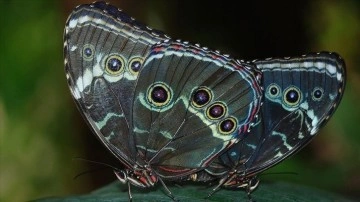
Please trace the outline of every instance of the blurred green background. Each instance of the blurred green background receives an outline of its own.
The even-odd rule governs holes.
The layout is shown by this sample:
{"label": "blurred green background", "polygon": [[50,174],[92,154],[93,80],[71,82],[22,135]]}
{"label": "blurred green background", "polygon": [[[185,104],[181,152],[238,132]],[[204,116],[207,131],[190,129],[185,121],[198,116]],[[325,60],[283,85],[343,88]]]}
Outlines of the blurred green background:
{"label": "blurred green background", "polygon": [[[236,3],[222,1],[212,5],[206,1],[172,1],[162,0],[154,1],[114,0],[109,2],[121,8],[131,15],[154,28],[161,30],[173,37],[200,43],[213,49],[218,49],[237,58],[250,59],[278,56],[289,56],[325,50],[338,52],[345,60],[347,65],[347,85],[342,102],[331,120],[310,145],[296,155],[267,172],[295,172],[299,175],[276,174],[263,176],[269,180],[289,181],[316,187],[360,199],[360,136],[359,132],[360,124],[360,2],[353,0],[341,0],[269,1],[256,1]],[[21,201],[50,196],[57,196],[84,193],[115,180],[111,170],[107,169],[88,173],[74,180],[74,176],[84,171],[93,170],[94,165],[73,158],[79,157],[112,164],[116,164],[88,129],[70,96],[63,68],[62,35],[66,18],[76,5],[92,1],[0,0],[0,126],[0,201]]]}

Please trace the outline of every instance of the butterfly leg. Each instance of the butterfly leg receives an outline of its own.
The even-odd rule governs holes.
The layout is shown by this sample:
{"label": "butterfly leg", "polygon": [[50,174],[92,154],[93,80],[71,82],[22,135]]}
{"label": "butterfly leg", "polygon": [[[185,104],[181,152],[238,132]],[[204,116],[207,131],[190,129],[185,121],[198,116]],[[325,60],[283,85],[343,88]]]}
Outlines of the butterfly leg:
{"label": "butterfly leg", "polygon": [[206,198],[207,199],[208,199],[215,193],[220,190],[221,187],[225,184],[232,181],[232,178],[233,180],[236,176],[236,171],[232,173],[233,174],[228,175],[220,180],[218,185],[214,188],[212,190],[208,195]]}
{"label": "butterfly leg", "polygon": [[247,195],[249,202],[255,202],[252,197],[251,194],[258,186],[260,181],[256,178],[256,176],[252,178],[248,181],[246,188]]}
{"label": "butterfly leg", "polygon": [[255,199],[254,201],[251,195],[251,192],[247,191],[247,195],[248,199],[249,202],[256,202]]}
{"label": "butterfly leg", "polygon": [[163,181],[160,177],[158,179],[162,185],[165,189],[167,193],[167,194],[173,201],[178,202],[177,198],[176,200],[175,198],[171,191],[170,190]]}
{"label": "butterfly leg", "polygon": [[128,192],[129,202],[133,202],[132,201],[131,186],[129,180],[127,183],[128,187]]}
{"label": "butterfly leg", "polygon": [[219,183],[216,187],[212,189],[212,190],[205,199],[209,199],[212,195],[218,191],[222,185],[222,183]]}
{"label": "butterfly leg", "polygon": [[128,171],[118,170],[114,170],[115,175],[116,175],[120,182],[124,184],[126,183],[128,186],[128,192],[129,202],[131,202],[132,201],[131,186],[130,182],[128,178],[128,173],[129,173]]}

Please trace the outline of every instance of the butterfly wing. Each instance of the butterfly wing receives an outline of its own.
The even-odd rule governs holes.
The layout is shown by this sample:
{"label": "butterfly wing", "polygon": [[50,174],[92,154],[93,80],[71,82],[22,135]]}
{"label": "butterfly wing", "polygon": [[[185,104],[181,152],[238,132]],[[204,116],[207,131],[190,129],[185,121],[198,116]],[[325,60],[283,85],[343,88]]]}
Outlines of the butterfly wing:
{"label": "butterfly wing", "polygon": [[128,167],[132,167],[135,163],[136,152],[132,138],[129,131],[129,127],[131,120],[131,111],[133,102],[129,98],[133,97],[135,86],[139,71],[145,58],[149,52],[152,45],[159,41],[167,38],[166,36],[154,30],[152,30],[142,25],[116,8],[103,2],[83,5],[77,7],[68,18],[66,25],[64,37],[64,46],[65,68],[66,74],[71,92],[81,112],[98,137],[107,148]]}
{"label": "butterfly wing", "polygon": [[207,166],[212,159],[236,140],[246,131],[260,106],[261,96],[260,89],[257,79],[258,73],[239,63],[217,53],[181,42],[168,42],[154,46],[145,62],[144,69],[140,72],[139,81],[136,86],[133,111],[133,131],[137,149],[142,158],[147,159],[152,167],[160,176],[172,178],[185,175]]}
{"label": "butterfly wing", "polygon": [[[248,163],[247,168],[249,173],[256,173],[276,164],[298,151],[313,139],[321,127],[325,125],[338,106],[344,92],[345,86],[345,64],[341,57],[335,53],[322,52],[317,54],[309,54],[300,58],[288,59],[278,59],[255,62],[257,66],[264,74],[264,84],[267,88],[265,90],[266,103],[264,103],[263,118],[265,126],[264,126],[267,136],[262,140],[253,157]],[[280,87],[279,95],[272,93],[274,84]],[[281,77],[273,72],[281,71]],[[275,118],[270,114],[279,114],[279,117]]]}
{"label": "butterfly wing", "polygon": [[236,170],[237,176],[236,182],[232,181],[225,183],[225,186],[238,186],[249,177],[257,174],[275,165],[302,148],[315,136],[318,131],[329,119],[339,104],[344,91],[345,83],[345,64],[338,54],[323,52],[322,53],[305,55],[298,58],[276,59],[271,59],[254,61],[257,67],[263,72],[264,98],[264,102],[257,121],[250,133],[241,141],[236,144],[216,160],[206,169],[207,173],[201,173],[199,180],[203,181],[224,176],[230,172]]}

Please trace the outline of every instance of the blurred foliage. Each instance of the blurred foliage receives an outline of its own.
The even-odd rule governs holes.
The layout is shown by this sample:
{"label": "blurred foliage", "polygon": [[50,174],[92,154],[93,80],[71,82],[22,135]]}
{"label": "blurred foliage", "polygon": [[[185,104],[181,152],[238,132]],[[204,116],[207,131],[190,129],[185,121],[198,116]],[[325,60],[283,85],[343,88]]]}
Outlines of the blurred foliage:
{"label": "blurred foliage", "polygon": [[[347,66],[347,85],[343,100],[334,116],[314,141],[298,154],[265,173],[297,172],[299,175],[271,174],[260,176],[273,181],[284,180],[313,186],[360,198],[360,137],[357,132],[360,118],[360,107],[356,104],[360,98],[360,3],[354,0],[338,1],[328,1],[322,0],[297,2],[287,1],[259,1],[242,2],[242,8],[233,3],[210,4],[205,1],[120,1],[109,1],[120,7],[143,22],[147,22],[150,26],[164,31],[175,38],[185,39],[227,52],[238,58],[252,59],[259,57],[295,55],[323,50],[336,51],[345,59]],[[84,193],[115,179],[110,170],[90,173],[73,181],[74,175],[93,168],[81,161],[72,161],[77,157],[115,164],[84,123],[70,96],[63,69],[62,48],[62,36],[66,17],[76,5],[92,1],[56,1],[38,0],[34,1],[10,0],[0,0],[0,38],[1,42],[0,55],[0,201],[21,201],[48,196]]]}
{"label": "blurred foliage", "polygon": [[64,194],[77,190],[82,191],[87,189],[78,188],[72,179],[77,165],[72,160],[73,155],[81,152],[82,146],[76,134],[77,129],[72,123],[72,114],[74,110],[64,76],[62,56],[62,37],[64,21],[61,10],[61,3],[44,0],[40,1],[0,1],[1,22],[0,77],[0,136],[1,140],[0,167],[0,201],[21,201],[45,195]]}

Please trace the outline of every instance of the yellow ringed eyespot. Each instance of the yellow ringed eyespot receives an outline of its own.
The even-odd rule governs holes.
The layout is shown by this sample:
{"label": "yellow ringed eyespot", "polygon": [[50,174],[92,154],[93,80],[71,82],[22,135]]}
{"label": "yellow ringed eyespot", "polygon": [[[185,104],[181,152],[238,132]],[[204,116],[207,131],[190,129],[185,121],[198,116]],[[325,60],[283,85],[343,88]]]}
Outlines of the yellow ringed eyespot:
{"label": "yellow ringed eyespot", "polygon": [[124,71],[125,60],[124,59],[122,56],[115,54],[111,54],[113,55],[109,55],[105,61],[105,70],[108,74],[113,75],[118,75]]}
{"label": "yellow ringed eyespot", "polygon": [[159,83],[154,83],[154,84],[150,86],[147,92],[147,96],[148,102],[152,105],[156,107],[163,107],[167,105],[170,101],[172,97],[172,92],[170,88],[166,84],[162,82],[157,82]]}
{"label": "yellow ringed eyespot", "polygon": [[210,102],[212,98],[212,96],[211,92],[208,88],[204,87],[200,87],[194,91],[192,95],[192,99],[191,102],[194,107],[200,108],[204,106]]}

